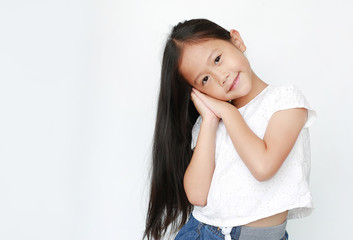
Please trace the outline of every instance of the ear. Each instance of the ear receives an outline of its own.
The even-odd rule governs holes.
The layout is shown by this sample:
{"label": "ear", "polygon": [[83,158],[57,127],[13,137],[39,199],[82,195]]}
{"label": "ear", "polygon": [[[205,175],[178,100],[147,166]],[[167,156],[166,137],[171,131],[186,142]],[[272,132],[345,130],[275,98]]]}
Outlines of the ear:
{"label": "ear", "polygon": [[237,31],[233,29],[230,31],[231,41],[240,51],[244,52],[246,51],[246,47],[238,31]]}

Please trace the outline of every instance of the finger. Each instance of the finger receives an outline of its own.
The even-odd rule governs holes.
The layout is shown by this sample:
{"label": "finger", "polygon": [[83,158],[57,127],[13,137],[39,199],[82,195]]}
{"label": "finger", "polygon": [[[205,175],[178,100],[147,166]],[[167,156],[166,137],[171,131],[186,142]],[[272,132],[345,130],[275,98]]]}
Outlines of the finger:
{"label": "finger", "polygon": [[194,91],[192,91],[195,95],[196,96],[201,100],[202,100],[202,93],[196,89],[195,88],[191,89]]}
{"label": "finger", "polygon": [[196,97],[204,104],[207,106],[209,103],[209,97],[205,94],[204,94],[201,92],[195,89],[195,93],[194,91]]}
{"label": "finger", "polygon": [[195,90],[195,94],[202,100],[210,98],[209,96],[196,89]]}
{"label": "finger", "polygon": [[202,92],[201,92],[195,88],[192,89],[194,93],[198,96],[202,95]]}
{"label": "finger", "polygon": [[217,106],[216,105],[218,100],[205,94],[201,92],[196,89],[193,89],[194,95],[195,93],[195,98],[197,98],[198,103],[196,104],[200,105],[201,104],[206,107],[211,111],[218,117],[220,117],[220,116],[217,110]]}
{"label": "finger", "polygon": [[195,97],[195,93],[193,92],[191,92],[191,100],[194,102]]}
{"label": "finger", "polygon": [[197,95],[201,93],[200,91],[195,88],[192,88],[192,90],[196,95],[197,93]]}
{"label": "finger", "polygon": [[191,95],[192,100],[196,98],[198,98],[195,92],[193,92],[192,90]]}
{"label": "finger", "polygon": [[204,105],[204,104],[198,96],[193,92],[191,94],[191,99],[195,105],[202,105],[200,104]]}

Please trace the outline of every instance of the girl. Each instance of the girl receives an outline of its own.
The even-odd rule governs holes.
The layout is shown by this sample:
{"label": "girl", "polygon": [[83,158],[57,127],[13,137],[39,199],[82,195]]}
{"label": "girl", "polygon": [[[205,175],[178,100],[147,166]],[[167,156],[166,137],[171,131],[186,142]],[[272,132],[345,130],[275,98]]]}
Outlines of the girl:
{"label": "girl", "polygon": [[207,19],[194,19],[177,24],[173,29],[165,47],[163,58],[160,91],[154,139],[151,191],[144,238],[161,240],[170,225],[174,230],[181,228],[175,240],[208,239],[233,239],[248,240],[252,239],[271,240],[288,239],[286,228],[287,219],[298,218],[309,215],[312,209],[312,198],[309,190],[310,154],[308,128],[315,117],[315,112],[311,110],[300,90],[293,86],[276,87],[268,85],[255,74],[244,54],[246,47],[239,33],[235,30],[228,31]]}

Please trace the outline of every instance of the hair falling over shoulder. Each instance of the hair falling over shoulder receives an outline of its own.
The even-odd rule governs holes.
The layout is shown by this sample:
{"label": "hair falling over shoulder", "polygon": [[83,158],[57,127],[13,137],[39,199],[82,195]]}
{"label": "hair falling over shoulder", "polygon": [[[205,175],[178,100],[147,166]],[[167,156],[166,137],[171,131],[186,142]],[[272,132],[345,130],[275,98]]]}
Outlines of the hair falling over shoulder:
{"label": "hair falling over shoulder", "polygon": [[169,226],[174,231],[180,229],[186,222],[188,217],[192,210],[192,206],[189,202],[185,193],[183,185],[183,179],[185,171],[192,157],[191,143],[192,135],[192,127],[199,115],[190,98],[191,87],[184,79],[179,72],[179,59],[182,53],[182,45],[188,43],[196,43],[203,40],[212,38],[217,39],[229,40],[230,36],[229,31],[206,19],[195,19],[181,22],[174,26],[165,46],[162,63],[160,88],[154,134],[152,154],[152,163],[150,196],[146,221],[146,226],[143,238],[159,240],[163,237]]}

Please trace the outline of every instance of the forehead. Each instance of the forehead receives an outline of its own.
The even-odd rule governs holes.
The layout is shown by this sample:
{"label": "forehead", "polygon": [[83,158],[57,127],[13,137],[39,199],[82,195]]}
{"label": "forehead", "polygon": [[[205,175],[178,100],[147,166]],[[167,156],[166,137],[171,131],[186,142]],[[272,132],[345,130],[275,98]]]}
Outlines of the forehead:
{"label": "forehead", "polygon": [[183,46],[179,67],[181,74],[189,81],[194,78],[196,73],[201,71],[203,67],[207,65],[207,60],[213,50],[223,47],[221,46],[226,43],[226,41],[215,39],[211,40],[203,41],[199,43],[187,44]]}

